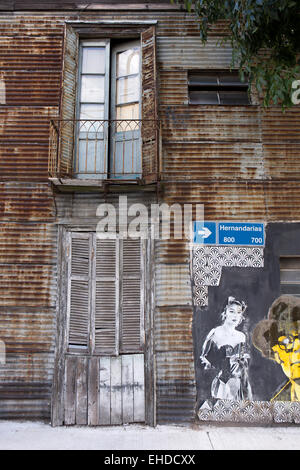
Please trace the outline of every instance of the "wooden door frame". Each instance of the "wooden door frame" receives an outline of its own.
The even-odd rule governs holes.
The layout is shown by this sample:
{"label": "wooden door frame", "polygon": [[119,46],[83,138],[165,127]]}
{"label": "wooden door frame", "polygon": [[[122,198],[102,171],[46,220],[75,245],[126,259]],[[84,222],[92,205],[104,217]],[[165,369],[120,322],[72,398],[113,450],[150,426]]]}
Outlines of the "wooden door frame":
{"label": "wooden door frame", "polygon": [[[69,253],[69,248],[67,242],[67,233],[70,231],[86,231],[95,232],[95,226],[72,226],[59,224],[57,238],[58,242],[57,281],[56,325],[55,346],[55,355],[51,404],[51,426],[57,426],[64,425],[65,389],[65,354],[67,350],[66,320],[67,318],[67,293],[68,289],[67,268],[67,260]],[[154,338],[153,339],[154,327],[155,287],[154,240],[148,240],[142,246],[145,263],[144,322],[145,330],[144,366],[145,376],[145,424],[152,426],[156,426],[156,390],[155,371]]]}

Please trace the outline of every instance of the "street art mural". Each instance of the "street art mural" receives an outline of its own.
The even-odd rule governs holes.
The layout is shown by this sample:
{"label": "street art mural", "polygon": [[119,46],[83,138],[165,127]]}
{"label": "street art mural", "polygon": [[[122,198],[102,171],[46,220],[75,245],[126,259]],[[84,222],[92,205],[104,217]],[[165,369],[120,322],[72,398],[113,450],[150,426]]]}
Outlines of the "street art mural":
{"label": "street art mural", "polygon": [[253,344],[259,349],[263,356],[275,361],[282,369],[286,377],[286,379],[275,392],[271,400],[284,401],[300,401],[300,302],[300,298],[288,295],[283,295],[274,301],[271,306],[268,313],[268,318],[259,322],[254,331],[253,336]]}
{"label": "street art mural", "polygon": [[263,248],[211,246],[194,246],[192,260],[192,283],[194,310],[193,332],[197,398],[195,411],[200,421],[210,421],[266,423],[300,422],[300,296],[285,294],[280,279],[280,256],[300,256],[299,236],[300,225],[270,224],[267,228],[266,246]]}
{"label": "street art mural", "polygon": [[212,368],[217,371],[217,375],[213,380],[211,386],[211,397],[217,399],[239,400],[248,399],[252,400],[252,395],[251,388],[248,377],[248,364],[250,356],[245,334],[237,329],[244,319],[245,312],[247,307],[244,301],[241,302],[233,297],[229,297],[221,315],[222,324],[211,330],[207,336],[203,345],[200,361],[206,370]]}

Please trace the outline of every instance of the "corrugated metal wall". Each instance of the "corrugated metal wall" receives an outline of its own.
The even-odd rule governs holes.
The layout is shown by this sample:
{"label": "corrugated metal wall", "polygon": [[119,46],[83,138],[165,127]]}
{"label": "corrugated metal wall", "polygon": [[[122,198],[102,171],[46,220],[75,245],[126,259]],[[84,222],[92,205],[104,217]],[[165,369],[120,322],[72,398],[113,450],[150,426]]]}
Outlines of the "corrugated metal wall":
{"label": "corrugated metal wall", "polygon": [[56,242],[55,207],[52,192],[47,180],[47,168],[49,129],[49,118],[58,114],[60,87],[62,32],[50,21],[27,27],[20,15],[15,21],[10,17],[1,17],[0,22],[0,79],[4,80],[6,100],[0,107],[0,240],[1,262],[0,289],[0,336],[6,345],[6,365],[0,365],[0,418],[42,418],[49,419],[51,390],[53,373],[56,290]]}
{"label": "corrugated metal wall", "polygon": [[[0,337],[7,343],[7,366],[0,366],[1,388],[0,417],[50,417],[50,395],[53,372],[56,290],[56,233],[57,209],[61,220],[71,218],[94,217],[94,205],[89,203],[89,196],[66,195],[54,200],[47,178],[48,136],[49,118],[57,116],[59,111],[63,24],[66,19],[99,20],[138,20],[156,19],[159,86],[159,111],[163,129],[162,140],[163,169],[161,191],[161,202],[204,203],[206,220],[299,220],[299,166],[295,158],[299,152],[300,107],[282,113],[280,108],[262,110],[258,107],[218,107],[188,106],[187,69],[229,67],[230,51],[227,46],[220,50],[215,44],[224,31],[224,23],[214,27],[206,49],[200,42],[198,28],[192,16],[177,11],[97,12],[92,12],[46,13],[42,15],[31,13],[0,16],[0,78],[6,83],[6,104],[0,106],[0,229],[1,271]],[[154,334],[156,367],[157,417],[158,422],[192,419],[195,401],[195,379],[192,334],[192,303],[189,268],[189,248],[186,242],[161,241],[156,243],[156,280],[157,303],[154,322]]]}

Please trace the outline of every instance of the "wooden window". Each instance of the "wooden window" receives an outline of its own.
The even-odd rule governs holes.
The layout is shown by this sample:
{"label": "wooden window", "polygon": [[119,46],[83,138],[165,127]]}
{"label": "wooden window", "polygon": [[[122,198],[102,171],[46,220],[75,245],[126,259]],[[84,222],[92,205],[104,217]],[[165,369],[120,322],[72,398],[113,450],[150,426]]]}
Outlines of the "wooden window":
{"label": "wooden window", "polygon": [[[157,181],[158,163],[157,91],[156,75],[156,44],[155,27],[136,27],[136,32],[132,27],[132,36],[140,37],[133,44],[122,38],[122,27],[120,27],[118,41],[109,38],[104,40],[80,40],[78,32],[71,25],[66,25],[65,30],[61,107],[59,136],[58,161],[58,173],[60,177],[70,177],[108,179],[130,179],[143,178],[146,184]],[[76,128],[74,119],[81,120],[94,120],[99,122],[93,124],[85,123]],[[118,124],[113,127],[112,121],[117,120],[136,120],[136,123]],[[102,37],[104,28],[98,27]],[[112,120],[108,124],[100,121]],[[123,140],[120,144],[121,133]],[[123,69],[126,64],[127,70]]]}
{"label": "wooden window", "polygon": [[248,82],[241,82],[238,73],[232,72],[209,72],[189,72],[188,79],[189,104],[216,105],[245,105],[249,104],[248,86]]}
{"label": "wooden window", "polygon": [[110,41],[80,41],[79,60],[79,75],[78,80],[79,86],[77,92],[77,110],[76,114],[77,120],[75,151],[75,174],[80,177],[90,178],[99,173],[104,178],[107,174],[108,142],[108,129],[106,120],[109,118],[109,91],[110,69]]}
{"label": "wooden window", "polygon": [[110,173],[111,178],[116,179],[135,179],[141,177],[141,128],[140,121],[141,113],[140,104],[141,98],[140,81],[140,54],[140,40],[134,41],[122,42],[112,47],[111,80],[111,112],[110,116],[113,121],[110,127],[110,157],[109,161]]}
{"label": "wooden window", "polygon": [[140,41],[129,41],[131,42],[122,43],[114,47],[112,53],[112,83],[113,99],[111,113],[113,117],[118,120],[139,119],[140,115],[140,47]]}
{"label": "wooden window", "polygon": [[97,239],[95,233],[81,233],[73,232],[68,234],[70,250],[68,261],[68,323],[67,327],[68,351],[100,355],[118,355],[122,353],[135,353],[143,351],[144,338],[143,279],[143,271],[142,242],[138,239],[123,240],[119,239]]}
{"label": "wooden window", "polygon": [[288,294],[300,297],[300,257],[280,257],[280,288],[281,294]]}

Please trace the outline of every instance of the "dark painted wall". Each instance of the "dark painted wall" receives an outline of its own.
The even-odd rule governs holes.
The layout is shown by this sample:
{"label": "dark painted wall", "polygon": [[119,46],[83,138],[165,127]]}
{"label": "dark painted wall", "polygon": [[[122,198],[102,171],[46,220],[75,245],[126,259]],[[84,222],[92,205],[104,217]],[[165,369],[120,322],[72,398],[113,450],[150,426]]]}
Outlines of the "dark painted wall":
{"label": "dark painted wall", "polygon": [[268,309],[274,299],[280,295],[280,266],[279,262],[280,256],[287,256],[300,255],[300,223],[275,223],[266,225],[266,244],[264,252],[264,268],[223,267],[220,284],[216,287],[209,287],[207,308],[194,308],[193,334],[194,342],[197,395],[197,401],[201,402],[209,398],[211,382],[216,375],[216,370],[204,371],[199,359],[204,341],[209,331],[222,323],[220,315],[228,297],[233,296],[240,300],[244,300],[248,306],[244,321],[237,329],[243,331],[248,338],[250,347],[249,378],[253,394],[253,401],[270,401],[275,391],[286,379],[279,365],[272,361],[263,357],[257,349],[252,345],[251,336],[255,325],[262,319],[267,317]]}

